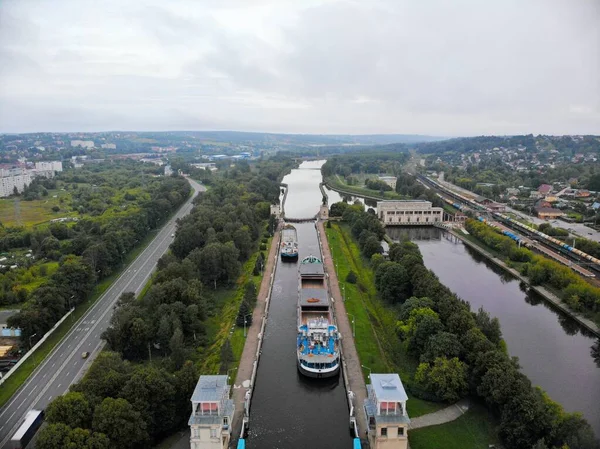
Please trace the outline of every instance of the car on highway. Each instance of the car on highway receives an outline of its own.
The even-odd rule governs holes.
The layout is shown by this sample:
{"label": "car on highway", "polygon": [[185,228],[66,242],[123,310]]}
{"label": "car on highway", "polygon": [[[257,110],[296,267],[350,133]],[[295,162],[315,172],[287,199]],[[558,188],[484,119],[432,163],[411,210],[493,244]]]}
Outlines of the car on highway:
{"label": "car on highway", "polygon": [[87,352],[83,352],[82,354],[82,358],[84,359],[88,358],[88,357],[90,353],[86,351]]}
{"label": "car on highway", "polygon": [[171,237],[174,238],[175,236],[174,232],[172,235],[171,233]]}

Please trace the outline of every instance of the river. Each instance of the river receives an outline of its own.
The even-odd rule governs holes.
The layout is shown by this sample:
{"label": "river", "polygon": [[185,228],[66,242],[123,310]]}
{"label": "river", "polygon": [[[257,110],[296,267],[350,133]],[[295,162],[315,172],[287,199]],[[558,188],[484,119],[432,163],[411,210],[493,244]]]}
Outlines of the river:
{"label": "river", "polygon": [[[298,263],[283,262],[279,258],[277,267],[252,404],[250,426],[247,444],[249,448],[290,449],[306,449],[351,448],[352,444],[348,423],[348,410],[345,390],[341,376],[329,379],[308,379],[300,375],[296,367],[295,349],[297,330]],[[322,197],[318,185],[321,179],[319,168],[325,161],[310,161],[303,164],[284,178],[283,182],[288,184],[288,194],[285,206],[286,216],[299,218],[313,216],[318,212]],[[309,255],[320,255],[316,231],[314,223],[295,224],[298,232],[300,259]]]}
{"label": "river", "polygon": [[[534,292],[526,293],[520,282],[451,235],[430,227],[428,231],[420,229],[410,231],[409,236],[419,247],[423,255],[425,265],[437,275],[441,282],[462,298],[470,302],[473,312],[481,307],[500,320],[503,337],[507,344],[510,355],[518,357],[523,371],[535,385],[542,387],[552,399],[562,404],[567,411],[580,411],[600,436],[600,369],[591,357],[591,347],[596,339],[568,316],[554,309]],[[401,228],[389,228],[387,233],[397,240]]]}
{"label": "river", "polygon": [[[500,321],[503,335],[511,355],[519,357],[523,372],[568,411],[580,411],[600,436],[600,369],[591,357],[592,336],[584,332],[576,322],[552,308],[539,296],[524,292],[519,282],[460,242],[452,241],[437,228],[412,228],[410,236],[420,247],[425,263],[451,290],[470,303],[474,312],[481,306]],[[295,264],[278,264],[277,274],[252,408],[250,448],[351,447],[347,427],[347,412],[343,385],[337,382],[321,385],[306,380],[297,374],[293,344],[295,338],[297,273]],[[321,177],[318,169],[325,161],[303,162],[301,170],[293,170],[284,180],[289,186],[285,208],[287,216],[301,218],[315,215],[323,197],[318,187]],[[316,234],[312,224],[298,224],[301,257],[317,249]],[[330,204],[343,198],[335,192],[326,190]],[[399,228],[388,228],[388,234],[398,239]],[[357,197],[349,197],[347,202],[353,202]]]}

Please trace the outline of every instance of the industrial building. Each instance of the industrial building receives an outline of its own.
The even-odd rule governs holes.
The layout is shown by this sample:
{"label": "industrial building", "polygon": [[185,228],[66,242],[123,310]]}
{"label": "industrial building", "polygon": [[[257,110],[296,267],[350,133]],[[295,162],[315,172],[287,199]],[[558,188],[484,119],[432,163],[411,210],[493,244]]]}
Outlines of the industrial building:
{"label": "industrial building", "polygon": [[379,219],[385,225],[427,225],[443,221],[443,208],[439,207],[433,207],[431,202],[423,200],[395,200],[393,201],[381,201],[377,202],[377,208]]}

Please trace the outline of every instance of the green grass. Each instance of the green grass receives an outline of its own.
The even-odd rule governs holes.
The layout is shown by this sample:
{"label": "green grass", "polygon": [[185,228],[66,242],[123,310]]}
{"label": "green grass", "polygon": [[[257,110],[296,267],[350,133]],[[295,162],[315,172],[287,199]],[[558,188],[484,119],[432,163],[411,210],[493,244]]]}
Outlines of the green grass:
{"label": "green grass", "polygon": [[[253,269],[260,251],[256,251],[242,267],[242,273],[237,280],[234,287],[226,289],[219,289],[214,292],[218,312],[208,319],[206,323],[207,333],[211,342],[209,346],[204,353],[200,372],[207,374],[218,374],[221,361],[220,354],[221,348],[229,337],[232,347],[236,367],[239,363],[245,342],[242,329],[235,326],[235,321],[244,292],[244,285],[249,280],[253,280],[259,292],[262,275],[252,276]],[[263,251],[267,257],[273,238],[269,238],[267,249]]]}
{"label": "green grass", "polygon": [[79,318],[84,315],[87,311],[96,301],[112,284],[122,273],[135,258],[141,253],[157,234],[156,229],[148,234],[144,240],[142,240],[138,246],[128,254],[124,261],[123,268],[119,271],[99,282],[88,299],[77,306],[71,318],[67,318],[41,346],[30,356],[28,360],[15,371],[2,385],[0,389],[0,407],[4,405],[27,379],[34,370],[36,366],[40,364],[69,331]]}
{"label": "green grass", "polygon": [[[78,213],[72,211],[70,206],[71,200],[69,192],[57,189],[48,191],[48,196],[42,198],[38,200],[28,201],[19,198],[20,220],[20,224],[25,227],[32,227],[43,222],[46,222],[54,218],[78,216]],[[5,226],[16,226],[19,224],[15,213],[15,198],[0,199],[0,221]],[[52,212],[52,206],[59,206],[61,210],[58,212]],[[63,198],[63,204],[59,203],[61,198]],[[54,194],[58,197],[53,198]]]}
{"label": "green grass", "polygon": [[[332,223],[331,228],[325,228],[342,293],[345,297],[346,312],[354,317],[356,333],[355,343],[361,364],[367,366],[374,372],[396,372],[406,381],[412,379],[418,363],[409,357],[395,333],[396,315],[392,309],[384,305],[377,297],[374,280],[374,274],[369,264],[361,255],[359,249],[353,240],[347,226]],[[409,415],[415,417],[444,408],[444,404],[428,402],[411,396],[407,404]],[[358,279],[356,284],[350,284],[344,280],[351,269],[357,274]],[[352,326],[352,316],[348,317]]]}
{"label": "green grass", "polygon": [[479,405],[471,407],[465,414],[456,420],[441,425],[412,430],[408,431],[409,442],[412,449],[478,449],[487,448],[491,444],[497,444],[499,441],[496,431],[496,421],[486,409]]}
{"label": "green grass", "polygon": [[359,196],[368,196],[381,199],[403,199],[402,195],[399,194],[393,191],[385,191],[383,197],[379,191],[367,189],[367,188],[363,186],[359,186],[349,185],[345,183],[343,179],[336,175],[336,176],[327,178],[326,180],[327,184],[335,190],[335,188],[345,190]]}

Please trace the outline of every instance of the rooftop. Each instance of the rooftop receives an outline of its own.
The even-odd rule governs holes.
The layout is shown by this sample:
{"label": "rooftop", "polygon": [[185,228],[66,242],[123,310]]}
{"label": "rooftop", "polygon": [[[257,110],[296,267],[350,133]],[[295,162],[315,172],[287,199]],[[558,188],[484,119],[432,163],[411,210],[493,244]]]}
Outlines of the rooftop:
{"label": "rooftop", "polygon": [[227,382],[228,376],[226,375],[202,375],[199,379],[191,399],[192,402],[219,401],[223,398],[224,393],[229,391],[229,386]]}
{"label": "rooftop", "polygon": [[372,387],[378,401],[396,402],[400,402],[408,400],[408,397],[398,374],[394,373],[390,373],[388,374],[372,374],[370,375]]}

